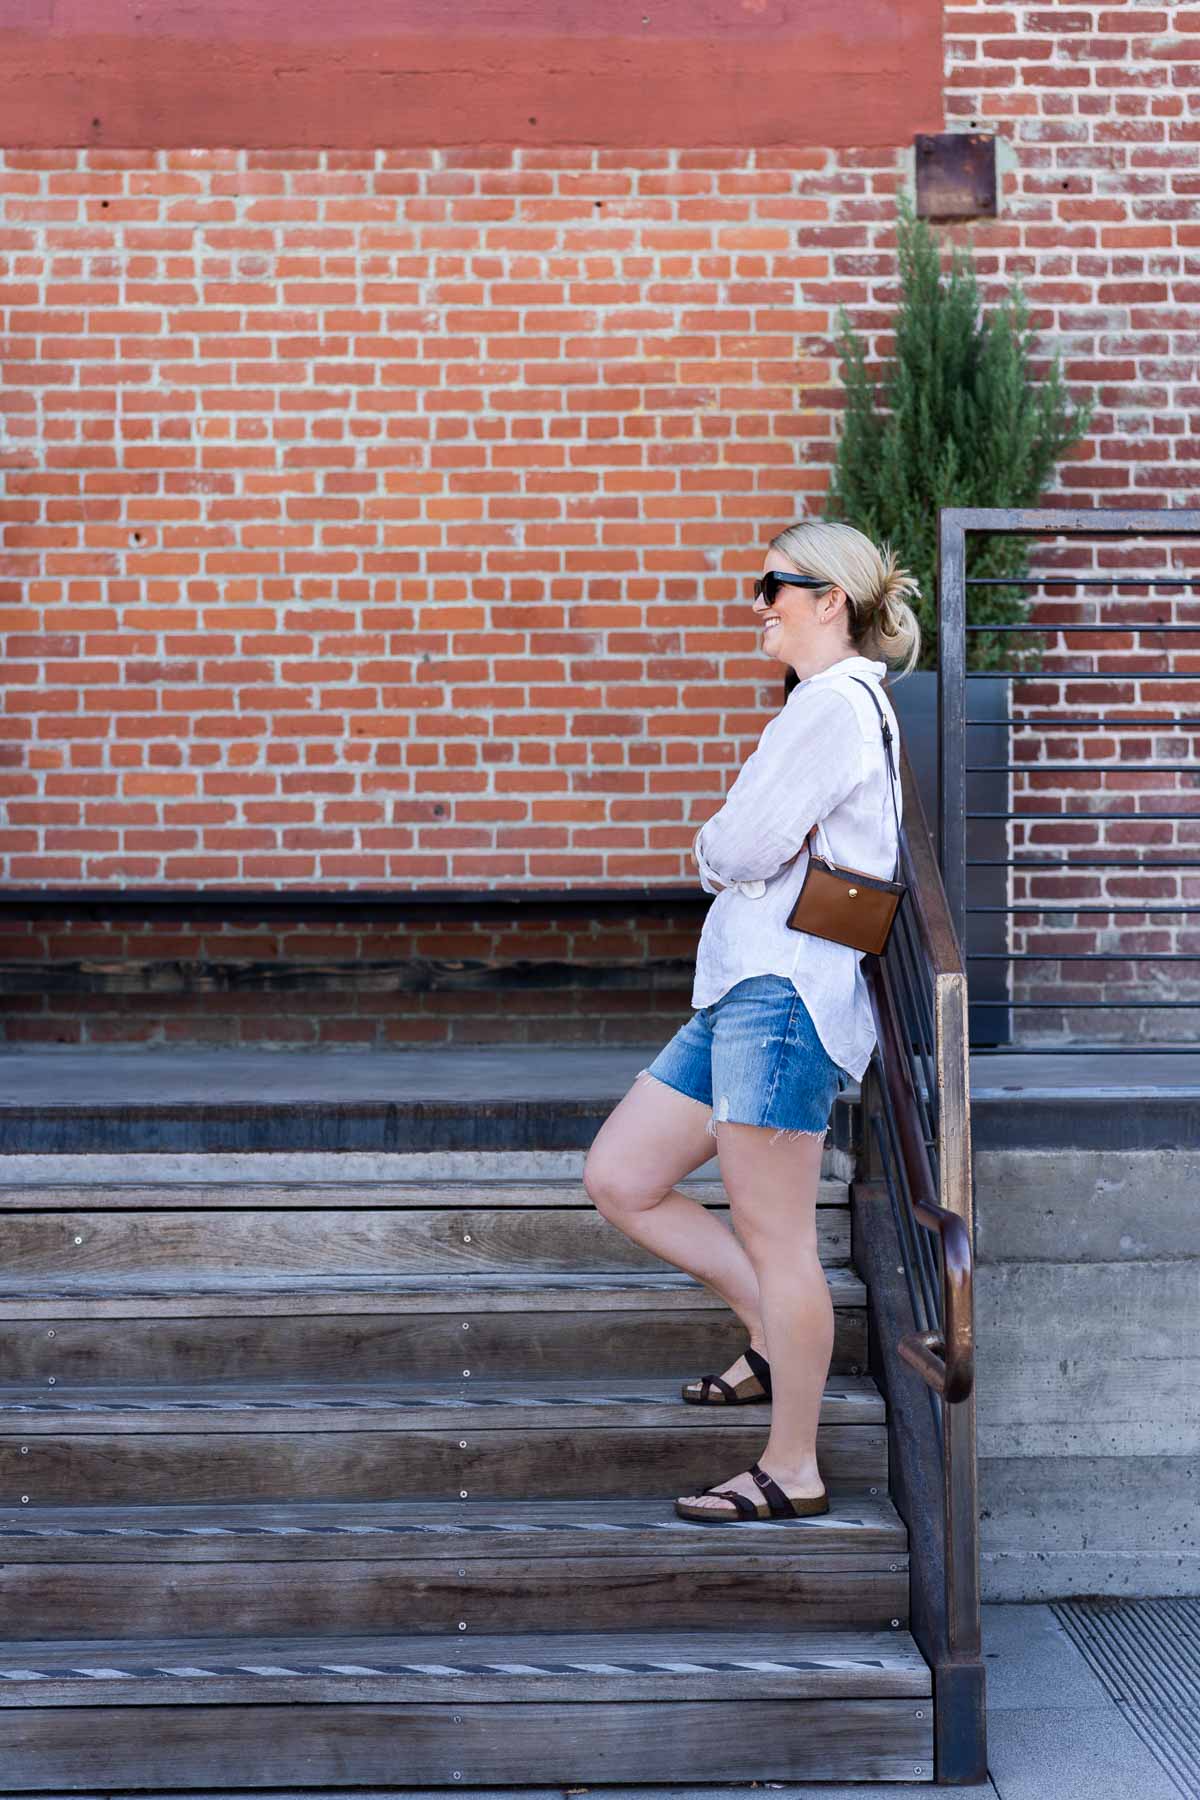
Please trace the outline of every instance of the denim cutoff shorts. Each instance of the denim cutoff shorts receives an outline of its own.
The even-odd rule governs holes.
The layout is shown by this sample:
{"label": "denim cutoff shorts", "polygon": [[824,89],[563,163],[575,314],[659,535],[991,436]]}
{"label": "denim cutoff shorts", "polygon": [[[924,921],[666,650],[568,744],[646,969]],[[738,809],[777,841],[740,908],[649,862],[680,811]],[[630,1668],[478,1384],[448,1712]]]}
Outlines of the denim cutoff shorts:
{"label": "denim cutoff shorts", "polygon": [[715,1137],[719,1120],[776,1128],[777,1134],[825,1136],[834,1099],[850,1082],[851,1076],[826,1052],[803,1000],[789,979],[776,974],[762,974],[743,978],[712,1004],[694,1012],[639,1076],[649,1075],[714,1109],[707,1130]]}

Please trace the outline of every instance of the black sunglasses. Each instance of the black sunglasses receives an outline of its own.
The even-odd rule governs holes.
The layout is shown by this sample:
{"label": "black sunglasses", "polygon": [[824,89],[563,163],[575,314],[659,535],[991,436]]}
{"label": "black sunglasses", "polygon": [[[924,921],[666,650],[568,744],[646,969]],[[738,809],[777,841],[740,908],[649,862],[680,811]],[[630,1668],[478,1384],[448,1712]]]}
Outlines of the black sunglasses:
{"label": "black sunglasses", "polygon": [[754,598],[756,602],[760,595],[768,606],[773,605],[777,597],[778,588],[783,585],[814,589],[828,588],[833,584],[828,581],[775,571],[768,571],[763,577],[754,579]]}

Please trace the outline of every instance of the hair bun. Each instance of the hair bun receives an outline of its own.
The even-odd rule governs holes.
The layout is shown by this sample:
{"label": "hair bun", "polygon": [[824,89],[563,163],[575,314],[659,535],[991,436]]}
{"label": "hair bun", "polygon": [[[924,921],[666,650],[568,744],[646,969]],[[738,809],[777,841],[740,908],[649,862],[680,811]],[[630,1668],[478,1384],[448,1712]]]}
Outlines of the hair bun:
{"label": "hair bun", "polygon": [[843,521],[800,520],[769,540],[771,549],[781,554],[799,574],[808,576],[824,587],[839,586],[847,597],[846,618],[837,620],[838,637],[844,632],[851,647],[873,658],[880,657],[909,674],[921,652],[921,623],[908,599],[921,593],[917,580],[900,566],[891,546],[878,544],[857,528]]}

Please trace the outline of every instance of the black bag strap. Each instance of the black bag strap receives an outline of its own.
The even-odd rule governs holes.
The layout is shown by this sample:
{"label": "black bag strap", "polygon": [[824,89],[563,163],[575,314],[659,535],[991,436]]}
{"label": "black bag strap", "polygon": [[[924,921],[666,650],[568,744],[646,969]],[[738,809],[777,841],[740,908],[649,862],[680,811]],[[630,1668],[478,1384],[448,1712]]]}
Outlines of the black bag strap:
{"label": "black bag strap", "polygon": [[[896,795],[896,777],[894,772],[892,747],[894,740],[889,723],[871,683],[859,677],[850,677],[867,690],[879,716],[883,740],[885,761],[889,778],[889,786],[897,830],[897,852],[896,867],[898,871],[900,862],[900,821]],[[814,837],[819,821],[810,829],[809,838]]]}
{"label": "black bag strap", "polygon": [[866,688],[880,718],[885,759],[889,778],[889,785],[897,829],[897,856],[899,860],[900,822],[896,796],[896,777],[894,772],[892,747],[893,737],[890,726],[871,684],[858,676],[850,678]]}

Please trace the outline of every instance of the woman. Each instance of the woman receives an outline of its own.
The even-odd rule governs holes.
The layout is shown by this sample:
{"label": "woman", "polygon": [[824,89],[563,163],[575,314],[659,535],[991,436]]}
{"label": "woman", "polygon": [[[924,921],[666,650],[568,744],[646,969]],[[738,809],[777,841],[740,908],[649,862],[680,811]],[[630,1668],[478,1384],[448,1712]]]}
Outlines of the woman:
{"label": "woman", "polygon": [[[859,951],[786,925],[809,861],[805,835],[818,822],[817,851],[831,861],[891,879],[896,869],[897,835],[875,695],[892,728],[899,808],[899,732],[882,680],[892,662],[908,673],[919,656],[920,627],[906,598],[918,585],[862,533],[844,524],[797,522],[771,540],[753,596],[764,655],[797,678],[717,812],[697,833],[692,847],[705,891],[716,894],[699,938],[690,1017],[634,1082],[594,1138],[583,1171],[584,1187],[604,1217],[637,1242],[718,1292],[749,1332],[749,1347],[722,1375],[685,1383],[682,1397],[693,1404],[724,1405],[772,1400],[770,1431],[759,1461],[705,1491],[675,1500],[679,1515],[715,1523],[829,1511],[815,1455],[818,1418],[832,1353],[833,1310],[817,1241],[816,1207],[824,1143],[833,1099],[870,1061],[876,1035]],[[713,1137],[736,1233],[674,1185],[713,1154]]]}

